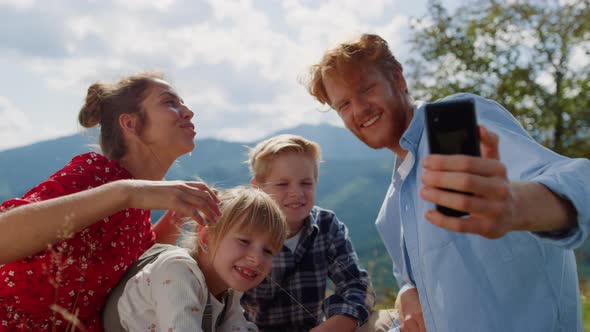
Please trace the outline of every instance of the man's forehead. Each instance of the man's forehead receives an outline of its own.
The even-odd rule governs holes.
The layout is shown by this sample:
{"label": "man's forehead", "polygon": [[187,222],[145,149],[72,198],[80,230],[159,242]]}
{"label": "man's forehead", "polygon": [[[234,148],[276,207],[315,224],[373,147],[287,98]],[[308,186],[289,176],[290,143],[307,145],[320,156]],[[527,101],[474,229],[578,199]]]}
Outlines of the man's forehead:
{"label": "man's forehead", "polygon": [[348,69],[350,70],[327,73],[324,79],[326,91],[331,102],[331,103],[338,102],[341,94],[345,94],[352,90],[358,89],[358,86],[366,82],[371,72],[367,67],[359,67]]}

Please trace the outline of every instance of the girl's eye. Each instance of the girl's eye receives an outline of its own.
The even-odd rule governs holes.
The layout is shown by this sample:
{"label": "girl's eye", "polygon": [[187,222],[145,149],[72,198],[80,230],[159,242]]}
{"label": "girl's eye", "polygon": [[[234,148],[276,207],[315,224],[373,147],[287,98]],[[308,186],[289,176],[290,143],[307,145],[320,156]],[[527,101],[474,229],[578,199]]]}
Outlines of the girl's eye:
{"label": "girl's eye", "polygon": [[302,185],[306,186],[310,186],[314,184],[311,182],[303,182]]}
{"label": "girl's eye", "polygon": [[273,251],[270,249],[266,248],[265,247],[264,252],[266,255],[272,255],[270,256],[274,255]]}
{"label": "girl's eye", "polygon": [[276,186],[282,187],[287,186],[287,183],[277,183]]}
{"label": "girl's eye", "polygon": [[243,245],[247,245],[251,242],[250,241],[246,239],[240,239],[242,238],[238,239],[238,242]]}

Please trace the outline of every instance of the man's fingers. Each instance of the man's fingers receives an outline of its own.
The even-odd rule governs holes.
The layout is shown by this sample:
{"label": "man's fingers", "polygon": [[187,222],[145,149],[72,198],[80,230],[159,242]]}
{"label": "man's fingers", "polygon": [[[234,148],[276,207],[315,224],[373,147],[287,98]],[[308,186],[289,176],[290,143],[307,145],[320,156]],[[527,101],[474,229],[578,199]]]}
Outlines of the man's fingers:
{"label": "man's fingers", "polygon": [[422,160],[422,164],[425,169],[431,171],[457,172],[474,174],[489,177],[501,177],[505,178],[507,173],[504,165],[500,161],[493,159],[487,159],[479,157],[460,155],[448,155],[432,154]]}
{"label": "man's fingers", "polygon": [[509,186],[507,181],[503,179],[494,177],[486,177],[475,175],[462,173],[452,172],[424,171],[420,178],[425,187],[434,187],[472,193],[476,195],[476,196],[503,199],[507,198],[509,194]]}
{"label": "man's fingers", "polygon": [[499,226],[499,225],[488,219],[479,218],[475,216],[471,216],[464,218],[449,217],[435,210],[430,210],[426,212],[425,217],[428,221],[437,226],[450,231],[461,233],[477,234],[484,237],[494,239],[501,236],[506,233]]}
{"label": "man's fingers", "polygon": [[505,210],[505,202],[502,200],[491,200],[472,195],[444,190],[434,187],[422,187],[419,194],[421,198],[432,203],[472,214],[484,214],[493,217],[501,217]]}
{"label": "man's fingers", "polygon": [[490,131],[484,126],[479,126],[480,144],[481,151],[482,153],[482,157],[487,158],[499,160],[500,159],[499,152],[499,139],[498,135]]}

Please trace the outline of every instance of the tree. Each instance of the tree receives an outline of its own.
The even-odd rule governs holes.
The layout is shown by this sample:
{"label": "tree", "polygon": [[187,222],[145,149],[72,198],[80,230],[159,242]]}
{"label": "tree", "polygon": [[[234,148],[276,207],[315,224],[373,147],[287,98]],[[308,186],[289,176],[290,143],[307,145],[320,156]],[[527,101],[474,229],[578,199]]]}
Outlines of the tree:
{"label": "tree", "polygon": [[565,155],[590,157],[590,0],[517,1],[485,0],[466,4],[458,8],[451,16],[438,0],[431,0],[428,5],[429,14],[412,22],[413,35],[410,40],[415,58],[410,61],[410,72],[408,76],[414,85],[414,95],[420,99],[434,100],[456,92],[472,92],[497,101],[511,111],[534,138],[552,150]]}

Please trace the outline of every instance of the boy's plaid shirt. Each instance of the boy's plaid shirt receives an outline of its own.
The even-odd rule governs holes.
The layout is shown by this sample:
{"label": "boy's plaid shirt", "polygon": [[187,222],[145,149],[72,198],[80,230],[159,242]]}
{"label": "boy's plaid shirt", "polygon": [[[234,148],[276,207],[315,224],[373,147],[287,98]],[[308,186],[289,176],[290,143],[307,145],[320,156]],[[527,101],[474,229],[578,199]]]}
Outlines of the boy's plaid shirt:
{"label": "boy's plaid shirt", "polygon": [[[346,226],[338,220],[333,212],[315,206],[306,221],[298,244],[294,253],[285,247],[273,259],[271,277],[273,282],[266,279],[258,286],[245,293],[242,298],[246,318],[255,323],[261,331],[307,331],[321,323],[322,318],[340,314],[355,318],[361,325],[367,320],[374,303],[374,297],[367,272],[359,266],[358,259],[350,240]],[[325,298],[326,287],[328,278],[335,284],[334,294]]]}

